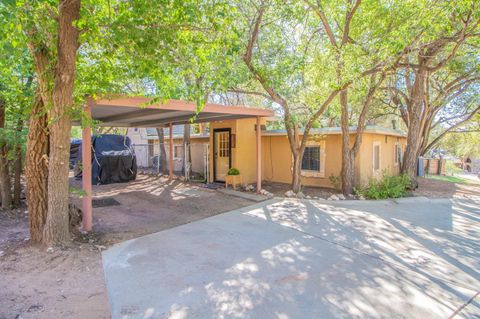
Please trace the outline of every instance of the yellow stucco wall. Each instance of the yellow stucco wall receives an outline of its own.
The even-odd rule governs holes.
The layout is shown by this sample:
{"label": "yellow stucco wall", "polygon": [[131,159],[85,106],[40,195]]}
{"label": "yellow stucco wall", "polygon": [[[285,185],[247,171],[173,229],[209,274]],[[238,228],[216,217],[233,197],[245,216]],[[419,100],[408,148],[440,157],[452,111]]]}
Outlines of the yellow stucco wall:
{"label": "yellow stucco wall", "polygon": [[[214,161],[213,136],[214,129],[230,128],[235,140],[232,150],[232,167],[239,168],[243,183],[254,183],[256,179],[256,138],[255,127],[256,119],[243,119],[228,121],[214,122],[210,123],[210,180],[214,181],[213,170]],[[399,166],[394,164],[394,145],[398,142],[405,148],[405,137],[387,136],[386,143],[384,134],[365,133],[355,164],[356,181],[363,184],[367,183],[369,178],[373,177],[373,142],[380,142],[381,156],[381,169],[377,176],[381,176],[384,171],[391,173],[398,172]],[[292,157],[287,136],[283,135],[267,136],[262,136],[262,179],[266,181],[290,183],[292,176]],[[302,184],[307,186],[332,187],[329,176],[340,176],[342,158],[341,151],[341,134],[327,134],[311,136],[307,142],[311,145],[321,145],[321,173],[316,176],[306,176],[310,173],[302,173]],[[351,134],[352,143],[355,135]]]}
{"label": "yellow stucco wall", "polygon": [[[381,176],[384,171],[391,173],[398,173],[399,169],[399,165],[394,165],[394,146],[397,141],[402,145],[403,150],[405,146],[405,138],[392,136],[387,136],[387,143],[385,143],[385,135],[381,134],[364,134],[360,150],[356,158],[355,169],[356,181],[362,184],[367,183],[369,178],[373,177],[373,142],[381,142],[380,151],[381,168],[376,176]],[[262,175],[264,180],[269,181],[287,183],[291,182],[292,175],[291,171],[292,163],[292,158],[287,136],[283,135],[281,136],[262,136],[262,143],[263,152],[262,163]],[[341,151],[341,134],[327,134],[329,135],[315,136],[308,139],[314,144],[320,145],[321,149],[321,165],[324,169],[323,177],[310,177],[302,176],[302,184],[307,186],[328,187],[332,187],[329,176],[340,176],[342,158]],[[353,143],[354,136],[352,133],[350,141]]]}
{"label": "yellow stucco wall", "polygon": [[[256,133],[255,128],[256,122],[256,118],[251,118],[245,119],[227,121],[211,122],[210,125],[210,161],[209,159],[210,180],[214,181],[214,171],[213,167],[214,163],[213,157],[214,151],[213,145],[214,131],[216,129],[230,128],[232,136],[232,167],[239,169],[243,183],[252,183],[256,182]],[[261,119],[261,125],[265,124],[265,120]]]}
{"label": "yellow stucco wall", "polygon": [[[367,133],[363,135],[362,143],[359,152],[359,165],[357,171],[361,172],[359,181],[364,186],[370,178],[376,178],[381,177],[383,173],[392,174],[398,174],[400,169],[399,165],[395,163],[394,148],[396,143],[399,143],[402,147],[402,153],[405,149],[406,143],[406,137],[400,137],[378,134]],[[380,170],[373,172],[373,147],[376,142],[380,147]]]}

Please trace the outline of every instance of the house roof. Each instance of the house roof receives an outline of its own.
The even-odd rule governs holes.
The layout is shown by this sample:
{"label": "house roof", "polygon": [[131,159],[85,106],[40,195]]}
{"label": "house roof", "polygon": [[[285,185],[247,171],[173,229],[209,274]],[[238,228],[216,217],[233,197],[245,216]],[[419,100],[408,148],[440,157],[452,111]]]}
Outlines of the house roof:
{"label": "house roof", "polygon": [[99,99],[95,100],[90,98],[88,102],[90,109],[92,119],[100,121],[102,126],[123,127],[158,127],[165,126],[171,123],[176,125],[181,124],[217,121],[246,118],[259,117],[270,117],[274,115],[272,110],[256,108],[244,106],[229,106],[209,103],[205,104],[199,113],[195,103],[186,101],[172,99],[155,103],[153,99],[145,97],[136,97],[116,96],[109,99]]}
{"label": "house roof", "polygon": [[[400,130],[378,126],[370,125],[365,127],[364,133],[380,134],[401,137],[406,137],[406,133]],[[314,128],[310,130],[310,135],[321,135],[338,134],[342,134],[341,127],[326,127],[322,128]],[[276,136],[287,135],[286,130],[269,130],[262,132],[262,136]],[[349,129],[351,134],[355,134],[357,127],[352,125]],[[303,130],[302,130],[300,134],[303,134]]]}

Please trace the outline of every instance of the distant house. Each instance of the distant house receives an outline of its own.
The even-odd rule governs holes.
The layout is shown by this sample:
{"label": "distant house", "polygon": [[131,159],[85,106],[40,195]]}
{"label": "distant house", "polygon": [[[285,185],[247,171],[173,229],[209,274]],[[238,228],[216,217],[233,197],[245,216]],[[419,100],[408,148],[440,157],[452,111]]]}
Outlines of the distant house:
{"label": "distant house", "polygon": [[[200,133],[191,132],[191,148],[192,168],[195,173],[204,175],[209,182],[223,182],[229,168],[234,167],[239,169],[244,183],[254,183],[256,179],[256,140],[255,119],[248,118],[226,121],[210,122],[209,127]],[[355,171],[357,183],[366,184],[370,178],[378,178],[385,172],[392,174],[398,174],[406,144],[406,136],[402,131],[375,126],[367,126],[364,132],[360,149],[355,162]],[[302,162],[302,184],[309,186],[332,187],[329,176],[339,176],[341,169],[341,130],[338,126],[311,130]],[[262,180],[274,182],[290,183],[292,176],[292,157],[287,136],[285,130],[262,130],[261,134]],[[139,167],[155,168],[159,154],[158,137],[155,129],[129,128],[128,134],[134,145]],[[184,154],[183,137],[183,125],[173,127],[174,163],[174,170],[178,172],[182,170]],[[168,162],[169,146],[168,137],[169,131],[165,128],[165,144]],[[351,127],[351,135],[355,136],[355,128]],[[263,128],[267,119],[262,119]]]}
{"label": "distant house", "polygon": [[476,158],[475,158],[472,156],[466,156],[462,158],[461,164],[461,168],[465,170],[467,172],[476,174],[480,174],[480,159]]}
{"label": "distant house", "polygon": [[[159,158],[160,152],[160,145],[156,128],[128,128],[127,134],[130,138],[137,158],[137,165],[142,169],[150,169],[158,171],[161,170]],[[201,133],[195,133],[191,126],[191,146],[190,151],[191,155],[192,171],[197,175],[206,175],[206,162],[205,155],[207,151],[209,139],[208,130]],[[173,163],[174,171],[182,174],[185,151],[183,138],[184,136],[184,125],[177,125],[173,127]],[[163,128],[165,140],[164,146],[167,154],[166,159],[167,164],[169,164],[169,128]]]}

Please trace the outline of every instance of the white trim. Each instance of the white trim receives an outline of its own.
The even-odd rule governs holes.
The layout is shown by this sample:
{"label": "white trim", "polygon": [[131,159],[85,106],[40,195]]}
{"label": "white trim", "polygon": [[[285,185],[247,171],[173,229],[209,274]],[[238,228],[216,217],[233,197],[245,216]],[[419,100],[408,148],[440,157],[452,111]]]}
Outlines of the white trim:
{"label": "white trim", "polygon": [[183,161],[183,156],[179,157],[176,156],[176,148],[179,147],[183,147],[184,149],[182,153],[186,152],[185,151],[184,144],[174,144],[173,147],[173,159],[182,159]]}
{"label": "white trim", "polygon": [[322,141],[307,141],[306,146],[307,147],[319,147],[320,149],[320,169],[319,171],[307,170],[301,170],[301,176],[306,177],[310,177],[321,178],[325,177],[325,160],[326,156],[325,147],[325,140],[320,140]]}
{"label": "white trim", "polygon": [[[375,141],[373,142],[372,155],[372,167],[373,175],[377,175],[381,170],[381,142],[379,141]],[[375,147],[378,146],[379,150],[379,154],[378,159],[379,163],[378,164],[378,168],[376,171],[375,166]]]}

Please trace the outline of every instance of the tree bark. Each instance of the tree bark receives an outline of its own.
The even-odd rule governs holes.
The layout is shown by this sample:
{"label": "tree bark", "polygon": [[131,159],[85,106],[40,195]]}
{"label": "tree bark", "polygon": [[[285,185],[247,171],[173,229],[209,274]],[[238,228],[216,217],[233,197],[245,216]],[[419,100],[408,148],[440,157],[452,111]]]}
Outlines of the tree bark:
{"label": "tree bark", "polygon": [[[0,185],[1,201],[1,205],[2,209],[10,209],[12,206],[12,202],[11,183],[9,171],[8,150],[8,146],[6,141],[0,136]],[[0,128],[3,129],[5,128],[5,120],[6,104],[4,99],[0,97]]]}
{"label": "tree bark", "polygon": [[48,206],[48,169],[49,147],[48,119],[47,110],[52,104],[51,88],[53,79],[53,70],[50,62],[51,56],[48,47],[45,43],[37,41],[38,37],[37,31],[35,26],[26,32],[29,38],[28,48],[33,59],[37,81],[37,90],[29,121],[29,130],[27,140],[27,149],[25,161],[25,168],[27,205],[29,212],[30,237],[33,242],[39,243],[43,241],[43,231],[46,221]]}
{"label": "tree bark", "polygon": [[165,144],[164,129],[162,128],[156,128],[157,134],[159,140],[160,156],[159,160],[161,171],[162,173],[166,174],[168,170],[167,169],[167,160],[166,156],[167,156],[165,148]]}
{"label": "tree bark", "polygon": [[417,161],[419,154],[421,141],[422,123],[422,108],[424,101],[425,83],[427,72],[424,68],[421,68],[415,72],[415,78],[411,95],[411,106],[408,115],[409,123],[407,137],[407,144],[402,167],[402,173],[408,175],[412,180],[416,180],[417,165]]}
{"label": "tree bark", "polygon": [[68,176],[69,170],[69,155],[71,122],[69,110],[73,105],[73,93],[76,68],[76,55],[78,47],[79,30],[73,24],[80,16],[81,0],[62,0],[59,4],[57,51],[57,62],[54,75],[54,85],[52,94],[53,106],[49,116],[53,121],[50,127],[50,149],[48,179],[48,208],[47,217],[44,229],[43,239],[44,243],[66,243],[69,239],[69,184]]}
{"label": "tree bark", "polygon": [[298,194],[301,190],[301,167],[302,163],[303,153],[298,152],[297,154],[293,155],[292,179],[292,191],[296,194]]}
{"label": "tree bark", "polygon": [[354,181],[354,163],[353,165],[354,158],[352,150],[350,148],[350,135],[349,122],[348,99],[348,94],[347,90],[340,92],[341,119],[342,141],[342,151],[341,182],[342,190],[342,194],[348,195],[353,193]]}
{"label": "tree bark", "polygon": [[17,119],[16,138],[15,152],[14,173],[14,186],[13,199],[13,203],[15,207],[19,207],[21,203],[21,185],[22,163],[22,148],[20,142],[20,135],[23,128],[24,122],[22,118]]}
{"label": "tree bark", "polygon": [[43,238],[43,230],[45,223],[47,214],[48,202],[48,157],[49,149],[48,122],[47,115],[44,109],[43,100],[38,92],[31,113],[29,123],[29,129],[27,143],[27,149],[25,161],[25,173],[27,188],[26,194],[29,213],[30,237],[33,242],[41,242]]}
{"label": "tree bark", "polygon": [[184,135],[183,137],[185,150],[184,153],[184,171],[186,179],[188,180],[190,179],[191,171],[191,152],[190,131],[190,124],[185,124],[184,127]]}

